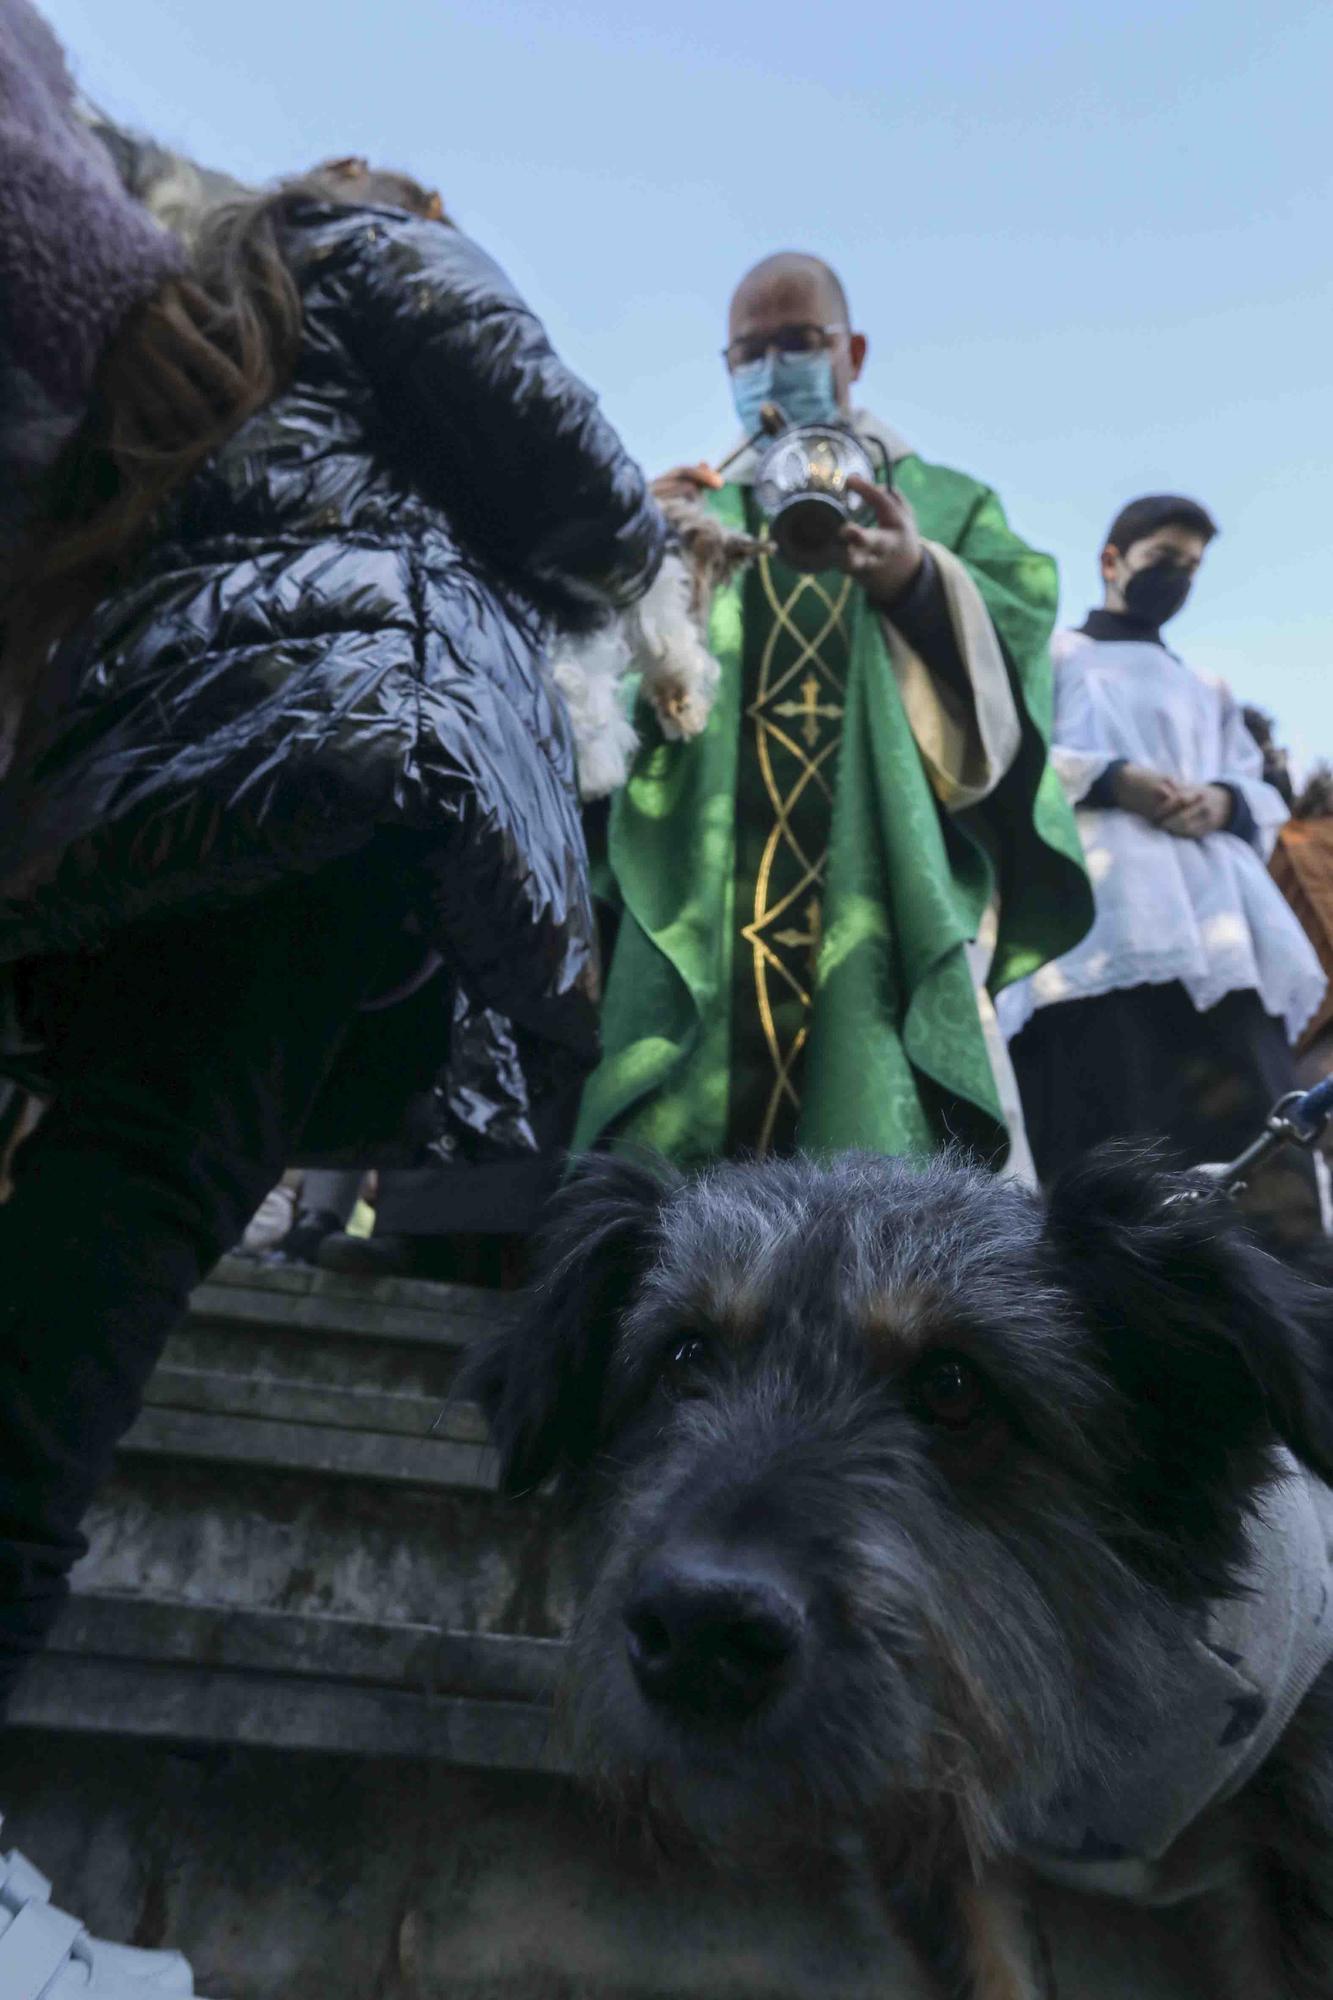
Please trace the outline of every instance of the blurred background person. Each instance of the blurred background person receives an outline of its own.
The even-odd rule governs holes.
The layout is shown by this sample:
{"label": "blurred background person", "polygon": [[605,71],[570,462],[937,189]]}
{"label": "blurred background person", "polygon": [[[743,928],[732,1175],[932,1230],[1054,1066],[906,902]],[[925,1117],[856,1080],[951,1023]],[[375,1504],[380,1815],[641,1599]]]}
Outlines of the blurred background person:
{"label": "blurred background person", "polygon": [[[1309,939],[1329,983],[1320,1006],[1305,1025],[1297,1047],[1298,1077],[1302,1087],[1309,1088],[1333,1073],[1333,769],[1325,762],[1316,764],[1292,799],[1292,818],[1281,828],[1270,865],[1273,877]],[[1333,1130],[1326,1130],[1320,1145],[1327,1176],[1333,1155]],[[1332,1174],[1325,1181],[1326,1189],[1333,1181]]]}
{"label": "blurred background person", "polygon": [[1252,705],[1242,707],[1242,715],[1247,728],[1261,751],[1263,781],[1274,789],[1290,812],[1295,804],[1295,791],[1288,752],[1277,739],[1274,718],[1265,711]]}
{"label": "blurred background person", "polygon": [[444,1164],[377,1170],[368,1220],[360,1171],[306,1173],[289,1232],[275,1247],[284,1258],[360,1278],[403,1276],[513,1290],[527,1278],[528,1248],[563,1169],[577,1106],[577,1092],[568,1090],[534,1109],[532,1122],[535,1150]]}

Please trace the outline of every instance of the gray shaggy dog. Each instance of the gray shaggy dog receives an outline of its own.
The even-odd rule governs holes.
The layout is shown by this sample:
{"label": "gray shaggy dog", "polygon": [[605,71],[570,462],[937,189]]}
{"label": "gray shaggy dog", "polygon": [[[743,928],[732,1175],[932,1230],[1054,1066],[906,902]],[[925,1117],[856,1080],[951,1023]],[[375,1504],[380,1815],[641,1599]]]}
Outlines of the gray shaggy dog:
{"label": "gray shaggy dog", "polygon": [[585,1529],[586,1593],[571,1650],[564,1709],[577,1759],[606,1801],[671,1846],[687,1840],[728,1865],[790,1869],[859,1846],[890,1914],[954,2000],[1030,2000],[1048,1989],[1021,1917],[1025,1869],[1102,1892],[1194,1905],[1213,1958],[1201,1992],[1247,2000],[1331,2000],[1333,1977],[1333,1621],[1329,1593],[1333,1408],[1323,1302],[1247,1241],[1218,1201],[1192,1201],[1149,1160],[1097,1154],[1042,1199],[950,1160],[921,1171],[871,1157],[724,1166],[691,1180],[642,1160],[591,1159],[559,1197],[527,1317],[476,1357],[468,1385],[489,1411],[509,1491],[560,1481]]}

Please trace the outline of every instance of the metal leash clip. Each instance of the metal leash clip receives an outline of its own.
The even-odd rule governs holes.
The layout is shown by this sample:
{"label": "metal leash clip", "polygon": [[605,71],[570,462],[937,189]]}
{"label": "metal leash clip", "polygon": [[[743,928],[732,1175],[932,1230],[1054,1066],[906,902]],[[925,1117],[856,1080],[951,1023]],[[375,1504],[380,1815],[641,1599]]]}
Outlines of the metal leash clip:
{"label": "metal leash clip", "polygon": [[1313,1150],[1333,1115],[1333,1076],[1305,1092],[1291,1092],[1280,1099],[1268,1116],[1263,1131],[1242,1153],[1229,1162],[1204,1165],[1192,1170],[1195,1176],[1206,1183],[1193,1194],[1193,1199],[1203,1199],[1217,1193],[1233,1196],[1244,1190],[1250,1174],[1288,1144]]}

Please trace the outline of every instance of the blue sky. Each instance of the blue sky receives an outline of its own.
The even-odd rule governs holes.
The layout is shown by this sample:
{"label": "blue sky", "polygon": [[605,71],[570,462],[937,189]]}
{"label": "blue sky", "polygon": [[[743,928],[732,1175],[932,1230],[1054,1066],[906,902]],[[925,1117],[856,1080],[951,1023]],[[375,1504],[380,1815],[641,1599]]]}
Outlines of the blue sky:
{"label": "blue sky", "polygon": [[1079,617],[1094,592],[1098,537],[1122,499],[1167,486],[1205,499],[1225,528],[1193,603],[1172,629],[1191,662],[1274,709],[1302,758],[1333,752],[1333,630],[1329,548],[1333,510],[1333,377],[1330,372],[1333,8],[1291,0],[1037,1],[1002,8],[990,0],[848,0],[839,8],[729,0],[496,0],[459,9],[429,0],[114,0],[46,0],[86,88],[112,110],[240,175],[266,178],[334,153],[363,152],[439,185],[450,208],[505,263],[650,468],[718,452],[734,427],[718,355],[728,292],[745,265],[776,246],[813,247],[839,266],[872,347],[865,396],[925,454],[995,483],[1021,531],[1060,558],[1066,616]]}

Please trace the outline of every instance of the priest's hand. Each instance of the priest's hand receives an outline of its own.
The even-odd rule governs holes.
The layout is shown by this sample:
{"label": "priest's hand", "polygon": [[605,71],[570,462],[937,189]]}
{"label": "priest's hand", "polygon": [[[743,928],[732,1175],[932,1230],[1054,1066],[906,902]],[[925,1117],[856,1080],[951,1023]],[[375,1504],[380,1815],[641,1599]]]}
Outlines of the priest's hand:
{"label": "priest's hand", "polygon": [[856,493],[874,513],[874,526],[846,525],[840,532],[840,546],[834,561],[863,587],[874,606],[886,611],[914,580],[923,560],[923,547],[912,506],[903,496],[854,476],[847,481],[848,489]]}
{"label": "priest's hand", "polygon": [[1181,838],[1200,839],[1211,833],[1225,830],[1231,821],[1233,810],[1232,793],[1223,785],[1211,783],[1201,787],[1189,789],[1173,811],[1159,822],[1163,830]]}
{"label": "priest's hand", "polygon": [[701,463],[691,467],[677,467],[653,480],[649,489],[658,503],[670,500],[697,501],[703,492],[721,489],[725,481],[707,464]]}

